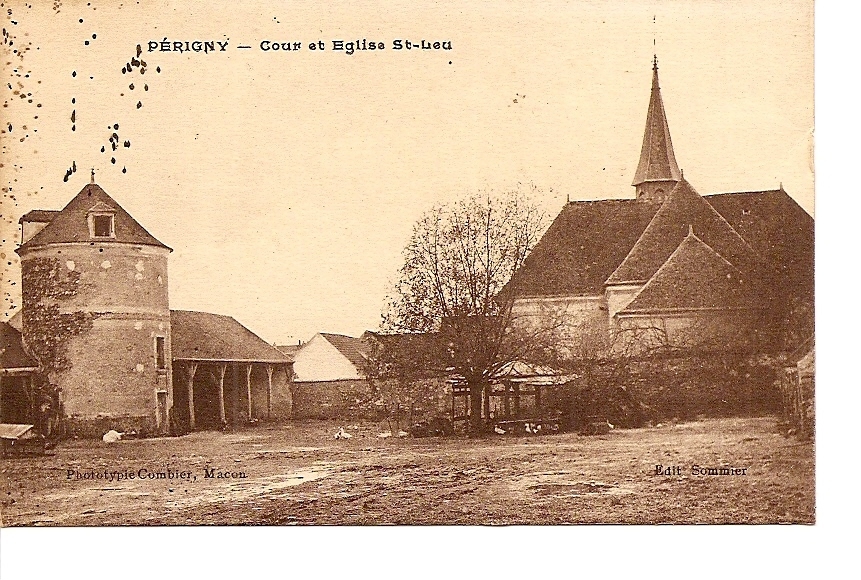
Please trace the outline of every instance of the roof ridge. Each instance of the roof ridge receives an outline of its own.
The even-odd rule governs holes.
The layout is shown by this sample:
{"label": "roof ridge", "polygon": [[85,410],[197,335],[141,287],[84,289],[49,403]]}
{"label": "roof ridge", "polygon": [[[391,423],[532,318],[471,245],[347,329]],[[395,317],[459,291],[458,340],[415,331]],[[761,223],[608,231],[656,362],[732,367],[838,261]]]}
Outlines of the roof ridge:
{"label": "roof ridge", "polygon": [[[622,313],[628,313],[652,310],[656,308],[636,308],[636,302],[639,297],[644,296],[658,284],[662,282],[662,275],[679,256],[685,251],[693,251],[693,243],[703,248],[707,251],[707,255],[717,258],[723,267],[728,268],[736,274],[740,283],[746,284],[744,273],[736,266],[730,262],[708,244],[694,234],[690,234],[683,239],[667,259],[658,269],[627,305],[619,311]],[[676,307],[682,310],[689,309],[686,307]]]}
{"label": "roof ridge", "polygon": [[[761,257],[727,220],[683,177],[682,177],[659,208],[625,257],[605,281],[605,285],[615,285],[627,283],[639,283],[650,278],[653,272],[647,278],[627,279],[634,273],[646,274],[643,272],[636,272],[638,268],[642,270],[653,266],[652,256],[662,248],[658,247],[646,250],[642,247],[649,243],[662,245],[653,238],[660,235],[660,229],[673,226],[680,217],[685,220],[691,219],[708,220],[716,220],[726,230],[733,244],[741,242],[743,253],[749,253],[760,262]],[[715,231],[715,240],[718,241],[719,232]],[[639,255],[640,261],[635,260]],[[687,225],[693,225],[692,221]]]}

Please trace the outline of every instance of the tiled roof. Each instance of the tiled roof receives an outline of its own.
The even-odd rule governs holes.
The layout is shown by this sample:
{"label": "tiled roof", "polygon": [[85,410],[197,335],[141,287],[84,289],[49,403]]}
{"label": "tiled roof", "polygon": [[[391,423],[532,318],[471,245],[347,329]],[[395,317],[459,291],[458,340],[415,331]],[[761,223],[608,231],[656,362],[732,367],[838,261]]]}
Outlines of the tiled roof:
{"label": "tiled roof", "polygon": [[579,201],[566,204],[524,263],[514,279],[514,290],[518,296],[591,295],[602,294],[605,281],[624,259],[658,209],[658,204],[644,203],[631,198],[594,201]]}
{"label": "tiled roof", "polygon": [[27,352],[24,347],[21,333],[9,324],[4,322],[0,322],[0,369],[11,369],[34,368],[39,366],[37,361],[31,356]]}
{"label": "tiled roof", "polygon": [[607,284],[642,283],[650,279],[683,240],[692,226],[695,234],[724,258],[744,271],[755,269],[759,260],[750,246],[732,227],[686,180],[682,179],[669,194],[624,260],[607,280]]}
{"label": "tiled roof", "polygon": [[292,359],[259,337],[230,316],[202,312],[171,310],[171,347],[173,360],[197,361],[290,363]]}
{"label": "tiled roof", "polygon": [[619,312],[619,316],[636,313],[655,313],[702,309],[733,309],[758,308],[762,306],[760,299],[763,295],[756,280],[749,278],[691,232],[645,285],[632,302]]}
{"label": "tiled roof", "polygon": [[344,335],[328,333],[319,333],[330,343],[358,369],[363,370],[369,355],[369,350],[368,345],[365,340]]}
{"label": "tiled roof", "polygon": [[706,201],[719,212],[762,258],[770,266],[769,270],[760,273],[760,278],[774,288],[795,293],[812,294],[814,285],[814,219],[783,190],[729,193],[705,196]]}
{"label": "tiled roof", "polygon": [[681,177],[674,153],[661,95],[658,78],[657,64],[654,65],[651,94],[640,159],[633,182],[635,186],[647,181],[678,181]]}
{"label": "tiled roof", "polygon": [[63,209],[56,213],[47,225],[18,249],[26,249],[53,243],[91,241],[87,216],[88,212],[96,206],[101,208],[108,207],[115,210],[114,237],[109,239],[99,238],[99,243],[126,243],[167,247],[150,234],[98,185],[92,183],[85,186]]}
{"label": "tiled roof", "polygon": [[60,213],[60,210],[43,210],[35,209],[25,214],[19,219],[18,223],[28,222],[49,223],[56,215]]}
{"label": "tiled roof", "polygon": [[[564,207],[528,258],[514,280],[518,296],[595,295],[603,293],[604,283],[625,258],[658,210],[660,204],[644,203],[631,199],[570,202]],[[759,273],[759,278],[774,288],[787,291],[813,293],[814,235],[814,220],[783,190],[768,191],[712,194],[703,197],[771,268]],[[688,232],[683,218],[677,229],[677,241],[666,253],[665,260]],[[694,223],[695,233],[699,236],[702,230]]]}

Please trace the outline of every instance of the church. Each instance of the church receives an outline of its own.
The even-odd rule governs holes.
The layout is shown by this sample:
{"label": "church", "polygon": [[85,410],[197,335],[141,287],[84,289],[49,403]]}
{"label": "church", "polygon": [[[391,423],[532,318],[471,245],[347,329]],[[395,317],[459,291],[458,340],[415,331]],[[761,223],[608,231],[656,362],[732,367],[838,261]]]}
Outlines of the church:
{"label": "church", "polygon": [[812,334],[814,275],[814,219],[782,189],[701,195],[678,167],[663,104],[656,57],[653,62],[651,92],[640,158],[633,180],[634,196],[592,201],[568,201],[513,279],[515,319],[529,325],[544,324],[557,316],[564,321],[565,340],[573,351],[585,344],[642,351],[655,347],[756,352],[788,351]]}

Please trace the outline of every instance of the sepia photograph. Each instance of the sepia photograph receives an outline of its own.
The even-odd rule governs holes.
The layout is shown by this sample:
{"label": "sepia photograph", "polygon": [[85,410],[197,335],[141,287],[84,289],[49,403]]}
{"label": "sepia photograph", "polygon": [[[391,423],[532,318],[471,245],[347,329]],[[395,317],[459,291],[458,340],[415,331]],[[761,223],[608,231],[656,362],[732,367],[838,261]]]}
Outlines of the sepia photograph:
{"label": "sepia photograph", "polygon": [[629,0],[414,4],[380,1],[322,7],[317,2],[60,1],[3,0],[3,57],[0,366],[0,527],[227,526],[556,526],[571,524],[815,524],[814,145],[814,6],[812,1]]}

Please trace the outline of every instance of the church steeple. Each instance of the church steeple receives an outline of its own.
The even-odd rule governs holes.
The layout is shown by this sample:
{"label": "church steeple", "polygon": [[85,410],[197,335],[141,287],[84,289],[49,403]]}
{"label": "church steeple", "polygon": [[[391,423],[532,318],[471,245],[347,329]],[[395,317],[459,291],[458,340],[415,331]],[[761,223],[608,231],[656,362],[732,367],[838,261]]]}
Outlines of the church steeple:
{"label": "church steeple", "polygon": [[636,188],[636,198],[648,201],[662,201],[680,179],[681,175],[675,158],[661,95],[658,76],[657,56],[653,61],[653,72],[651,94],[641,155],[632,185]]}

